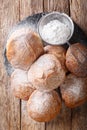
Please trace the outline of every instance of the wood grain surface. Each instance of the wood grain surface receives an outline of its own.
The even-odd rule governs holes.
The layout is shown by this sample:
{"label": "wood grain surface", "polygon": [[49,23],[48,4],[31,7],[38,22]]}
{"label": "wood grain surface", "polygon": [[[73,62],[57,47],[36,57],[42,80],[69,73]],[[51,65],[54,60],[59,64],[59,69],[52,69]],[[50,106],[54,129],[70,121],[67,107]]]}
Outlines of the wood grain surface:
{"label": "wood grain surface", "polygon": [[[63,129],[68,130],[72,129],[71,128],[71,110],[66,108],[64,104],[63,105],[62,110],[60,114],[56,117],[56,119],[51,122],[47,123],[46,124],[46,130],[52,130],[50,129],[55,130],[65,130]],[[67,0],[61,0],[63,1],[59,0],[44,0],[44,11],[55,11],[64,12],[68,14],[69,16],[69,1]],[[67,117],[68,114],[68,119]]]}
{"label": "wood grain surface", "polygon": [[46,123],[46,130],[71,130],[71,109],[67,108],[63,102],[62,107],[62,109],[60,113],[53,121]]}
{"label": "wood grain surface", "polygon": [[55,11],[64,12],[68,14],[69,14],[69,1],[67,0],[44,0],[43,5],[43,9],[45,12],[47,11],[51,12],[49,11]]}
{"label": "wood grain surface", "polygon": [[73,109],[72,112],[72,130],[87,130],[87,103],[86,103],[81,106]]}
{"label": "wood grain surface", "polygon": [[[86,16],[87,8],[87,0],[70,0],[70,15],[75,22],[83,29],[86,34],[87,34],[87,27],[86,29],[87,23],[87,14]],[[85,103],[85,104],[81,106],[74,109],[72,109],[72,130],[86,130],[87,128],[87,113],[86,115],[87,111],[87,103]]]}
{"label": "wood grain surface", "polygon": [[[34,121],[30,118],[29,118],[26,105],[27,105],[27,102],[23,101],[21,101],[21,130],[45,130],[45,123],[38,123]],[[31,15],[36,13],[43,12],[43,0],[37,0],[39,1],[35,0],[32,2],[32,0],[29,1],[29,5],[27,1],[28,0],[23,1],[25,0],[21,0],[20,3],[20,8],[21,6],[20,11],[20,17],[21,15],[20,20],[21,20],[27,16]],[[27,6],[27,10],[26,8]]]}
{"label": "wood grain surface", "polygon": [[73,19],[85,32],[87,35],[87,0],[70,0],[70,12],[71,16]]}
{"label": "wood grain surface", "polygon": [[43,0],[32,0],[34,1],[30,0],[20,0],[20,18],[21,20],[26,17],[33,14],[43,12]]}
{"label": "wood grain surface", "polygon": [[33,14],[45,11],[45,12],[50,11],[57,11],[64,12],[70,15],[72,18],[85,32],[87,35],[87,27],[86,29],[87,22],[87,18],[86,14],[87,10],[87,0],[0,0],[0,130],[87,130],[87,103],[86,103],[80,107],[73,109],[72,110],[68,108],[63,104],[62,106],[63,106],[61,111],[59,115],[53,121],[46,123],[38,123],[29,118],[28,113],[27,115],[27,110],[26,106],[27,102],[23,101],[19,102],[21,101],[17,99],[12,95],[10,84],[10,79],[7,75],[3,62],[4,62],[3,55],[3,51],[7,34],[8,34],[8,32],[11,28],[14,25],[20,20],[21,20],[30,15]]}
{"label": "wood grain surface", "polygon": [[27,102],[23,101],[22,100],[21,107],[21,130],[45,130],[45,123],[40,123],[33,120],[29,117],[27,110]]}
{"label": "wood grain surface", "polygon": [[19,21],[19,1],[17,0],[13,1],[15,0],[0,0],[0,130],[20,130],[20,100],[16,99],[12,94],[11,91],[10,82],[10,78],[8,77],[6,72],[5,69],[3,62],[4,62],[3,55],[4,45],[6,38],[7,35],[9,30],[11,29],[11,27]]}

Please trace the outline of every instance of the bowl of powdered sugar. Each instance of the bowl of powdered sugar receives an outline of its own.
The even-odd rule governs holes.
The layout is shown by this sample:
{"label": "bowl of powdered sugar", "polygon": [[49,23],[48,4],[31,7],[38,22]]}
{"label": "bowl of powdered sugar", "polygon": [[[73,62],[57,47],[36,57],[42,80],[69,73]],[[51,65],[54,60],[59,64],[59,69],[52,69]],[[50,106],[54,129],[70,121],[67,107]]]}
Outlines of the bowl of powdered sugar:
{"label": "bowl of powdered sugar", "polygon": [[44,42],[48,44],[55,45],[62,45],[68,42],[71,37],[72,37],[74,30],[74,25],[72,20],[67,14],[63,13],[55,12],[51,12],[53,13],[49,13],[42,17],[39,22],[38,25],[38,30],[39,34]]}

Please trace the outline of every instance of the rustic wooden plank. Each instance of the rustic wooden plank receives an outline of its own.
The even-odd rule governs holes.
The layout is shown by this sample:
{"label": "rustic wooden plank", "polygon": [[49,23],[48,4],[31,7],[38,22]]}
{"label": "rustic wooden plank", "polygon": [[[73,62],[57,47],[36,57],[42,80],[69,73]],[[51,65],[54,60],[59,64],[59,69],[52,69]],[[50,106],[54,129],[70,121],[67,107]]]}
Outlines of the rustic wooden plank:
{"label": "rustic wooden plank", "polygon": [[87,16],[86,18],[87,14],[87,0],[70,0],[70,12],[71,16],[76,23],[84,30],[87,35],[87,27],[86,29],[87,23]]}
{"label": "rustic wooden plank", "polygon": [[[87,27],[86,29],[87,23],[87,19],[86,15],[87,9],[87,0],[70,0],[70,14],[72,18],[85,32],[87,35]],[[87,103],[86,103],[80,107],[78,107],[74,109],[72,109],[72,130],[87,130],[87,113],[86,115],[87,111]]]}
{"label": "rustic wooden plank", "polygon": [[4,62],[3,55],[2,55],[3,53],[4,43],[9,30],[10,30],[10,29],[19,19],[19,1],[17,0],[13,1],[15,0],[4,0],[6,1],[0,0],[0,6],[1,4],[0,9],[0,130],[20,130],[20,101],[18,99],[14,98],[14,97],[11,92],[10,84],[9,80],[10,78],[8,77],[6,72],[5,69],[3,62]]}
{"label": "rustic wooden plank", "polygon": [[[71,130],[71,110],[66,107],[65,108],[64,104],[61,112],[57,117],[56,119],[48,123],[46,123],[46,130],[52,130],[50,129],[57,130]],[[44,0],[44,9],[45,13],[47,11],[55,11],[64,12],[68,14],[69,14],[69,1],[67,0]]]}
{"label": "rustic wooden plank", "polygon": [[72,110],[72,130],[87,130],[87,103],[85,103],[85,104]]}
{"label": "rustic wooden plank", "polygon": [[45,13],[47,11],[55,11],[64,12],[68,14],[69,14],[69,1],[67,0],[44,0],[43,4],[44,2],[44,9]]}
{"label": "rustic wooden plank", "polygon": [[71,109],[67,108],[63,103],[62,108],[62,109],[60,113],[53,121],[46,123],[46,130],[71,130]]}
{"label": "rustic wooden plank", "polygon": [[21,20],[25,17],[26,17],[33,14],[43,12],[43,0],[32,0],[34,1],[30,0],[20,0],[20,16]]}
{"label": "rustic wooden plank", "polygon": [[[34,1],[30,0],[28,1],[26,0],[20,0],[20,18],[21,20],[26,17],[28,16],[36,13],[43,12],[43,0],[32,0]],[[28,116],[27,107],[26,106],[27,102],[23,101],[21,103],[21,130],[45,130],[45,123],[39,123],[34,121]]]}
{"label": "rustic wooden plank", "polygon": [[29,117],[27,110],[27,101],[22,101],[21,106],[22,109],[20,110],[22,111],[21,114],[21,130],[45,130],[45,123],[40,123],[33,120]]}

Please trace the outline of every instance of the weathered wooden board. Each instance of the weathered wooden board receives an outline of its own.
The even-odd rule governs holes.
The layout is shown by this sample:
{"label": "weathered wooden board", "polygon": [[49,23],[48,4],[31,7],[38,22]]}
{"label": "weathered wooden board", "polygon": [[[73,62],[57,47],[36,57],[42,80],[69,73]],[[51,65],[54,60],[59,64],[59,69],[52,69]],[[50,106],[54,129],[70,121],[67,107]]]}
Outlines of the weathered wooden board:
{"label": "weathered wooden board", "polygon": [[87,130],[87,103],[86,103],[80,107],[73,109],[72,110],[68,108],[63,104],[63,107],[60,114],[56,117],[56,119],[48,123],[38,123],[29,118],[26,107],[27,102],[21,101],[21,105],[20,106],[20,101],[14,97],[13,96],[11,92],[10,84],[10,80],[6,73],[5,68],[3,62],[3,57],[2,52],[3,54],[4,43],[9,30],[16,23],[29,15],[45,11],[45,12],[50,11],[57,11],[64,12],[68,14],[70,14],[73,19],[86,33],[87,35],[87,27],[86,29],[87,23],[87,18],[86,14],[87,10],[87,0],[40,0],[4,0],[0,0],[0,130]]}
{"label": "weathered wooden board", "polygon": [[3,53],[4,43],[9,30],[10,30],[10,29],[15,23],[19,21],[19,1],[17,0],[13,1],[15,0],[4,0],[6,1],[0,0],[0,130],[20,130],[20,101],[18,99],[14,98],[14,97],[11,93],[10,82],[9,77],[8,77],[6,72],[5,69],[3,62],[4,62],[3,55]]}
{"label": "weathered wooden board", "polygon": [[72,130],[87,130],[87,103],[83,104],[83,105],[72,110]]}
{"label": "weathered wooden board", "polygon": [[[33,0],[27,1],[28,0],[23,1],[25,0],[20,0],[20,8],[21,6],[20,11],[20,17],[21,15],[20,19],[22,20],[22,19],[26,17],[24,16],[28,16],[36,13],[43,12],[43,0],[37,0],[31,1]],[[29,118],[27,111],[27,107],[26,106],[27,102],[22,101],[21,104],[21,130],[45,130],[45,123],[38,123]]]}
{"label": "weathered wooden board", "polygon": [[46,130],[71,130],[71,109],[67,108],[63,103],[62,105],[62,109],[60,113],[53,121],[46,123]]}
{"label": "weathered wooden board", "polygon": [[43,12],[43,0],[32,0],[34,1],[30,0],[20,0],[20,18],[21,20],[28,16],[36,13],[40,13]]}
{"label": "weathered wooden board", "polygon": [[44,6],[43,10],[46,11],[55,11],[64,12],[68,14],[69,14],[69,0],[43,0],[43,8]]}
{"label": "weathered wooden board", "polygon": [[21,130],[45,130],[45,123],[40,123],[33,120],[29,117],[27,110],[27,102],[23,101],[22,100],[21,107]]}
{"label": "weathered wooden board", "polygon": [[[72,18],[85,32],[87,35],[87,26],[86,28],[87,24],[87,0],[70,0],[70,14]],[[86,130],[87,128],[87,103],[85,103],[85,104],[81,106],[74,109],[72,109],[72,130]]]}
{"label": "weathered wooden board", "polygon": [[[46,130],[52,130],[50,129],[55,130],[70,130],[71,128],[71,110],[65,107],[63,103],[63,107],[61,113],[58,115],[56,119],[51,122],[47,123],[46,124]],[[65,12],[65,13],[69,14],[69,1],[67,0],[44,0],[44,11],[54,11]],[[68,114],[68,118],[67,116]]]}
{"label": "weathered wooden board", "polygon": [[87,35],[87,0],[70,0],[70,14],[73,19],[85,32]]}

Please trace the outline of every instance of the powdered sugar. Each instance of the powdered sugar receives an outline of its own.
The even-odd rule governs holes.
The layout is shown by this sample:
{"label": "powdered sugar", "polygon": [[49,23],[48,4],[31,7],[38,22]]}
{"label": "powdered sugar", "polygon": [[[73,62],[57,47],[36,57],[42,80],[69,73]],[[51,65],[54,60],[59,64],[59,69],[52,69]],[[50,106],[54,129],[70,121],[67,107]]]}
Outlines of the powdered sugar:
{"label": "powdered sugar", "polygon": [[78,95],[76,97],[78,98],[80,95],[83,84],[83,81],[81,79],[77,78],[73,78],[73,83],[72,83],[70,88],[69,89],[73,94]]}
{"label": "powdered sugar", "polygon": [[15,85],[17,83],[18,84],[22,83],[20,84],[28,84],[28,82],[27,71],[19,70],[21,69],[16,69],[13,73],[11,77],[12,77],[11,81],[14,82]]}
{"label": "powdered sugar", "polygon": [[70,29],[66,24],[62,23],[58,20],[53,20],[51,21],[45,25],[44,25],[41,34],[42,32],[42,36],[46,42],[47,41],[49,43],[56,44],[65,43],[66,42],[68,37],[69,37],[70,33]]}
{"label": "powdered sugar", "polygon": [[58,99],[57,101],[57,98],[55,101],[54,94],[57,96],[58,96],[56,93],[56,92],[53,91],[51,92],[46,93],[42,92],[36,90],[31,96],[29,102],[30,103],[32,104],[29,104],[30,109],[33,111],[35,111],[39,113],[40,114],[48,113],[46,112],[48,111],[52,108],[50,107],[53,107],[53,112],[55,108],[58,107],[58,100],[59,100],[60,103],[60,101],[59,97],[57,97]]}
{"label": "powdered sugar", "polygon": [[[38,95],[36,95],[35,99],[33,96],[33,101],[34,101],[32,109],[37,110],[35,111],[39,111],[39,113],[42,113],[46,111],[49,105],[50,98],[49,94],[45,93],[42,94],[42,93],[38,91]],[[48,104],[47,102],[48,100]]]}
{"label": "powdered sugar", "polygon": [[82,94],[83,92],[85,79],[74,76],[76,75],[69,74],[71,75],[68,75],[63,85],[62,84],[63,89],[67,92],[65,93],[69,92],[70,94],[76,96],[73,98],[78,99],[81,95],[82,97]]}

